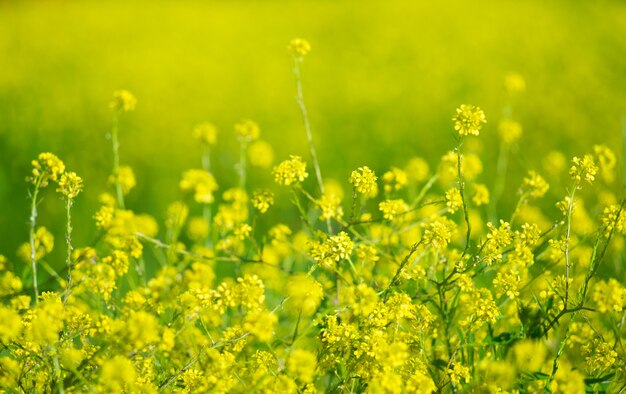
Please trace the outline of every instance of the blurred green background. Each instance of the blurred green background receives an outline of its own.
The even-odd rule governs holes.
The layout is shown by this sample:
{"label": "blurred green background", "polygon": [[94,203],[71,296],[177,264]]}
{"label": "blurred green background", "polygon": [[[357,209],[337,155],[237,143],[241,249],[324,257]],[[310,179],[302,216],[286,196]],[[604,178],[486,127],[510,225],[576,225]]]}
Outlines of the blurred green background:
{"label": "blurred green background", "polygon": [[[403,166],[412,155],[426,157],[432,165],[453,145],[450,119],[459,103],[473,103],[484,108],[489,122],[481,135],[486,182],[493,176],[498,145],[496,129],[505,101],[503,78],[510,70],[522,74],[528,87],[515,104],[515,118],[524,125],[523,148],[511,166],[515,186],[524,170],[538,163],[546,152],[557,147],[569,156],[586,152],[593,143],[607,143],[621,153],[620,119],[626,112],[626,3],[622,1],[475,1],[469,2],[398,0],[339,0],[189,1],[0,1],[0,205],[0,253],[13,257],[18,244],[27,240],[28,201],[25,179],[30,170],[30,162],[41,150],[54,152],[85,179],[86,190],[76,203],[76,244],[88,243],[95,231],[90,219],[111,168],[110,142],[104,137],[112,124],[108,103],[114,89],[127,88],[138,97],[137,109],[123,118],[120,137],[122,162],[135,168],[139,184],[127,199],[130,208],[162,218],[166,205],[180,196],[177,185],[182,170],[200,165],[200,151],[190,136],[194,124],[211,120],[220,130],[215,172],[222,190],[237,183],[232,165],[238,156],[232,125],[243,117],[258,121],[264,138],[274,145],[277,161],[295,153],[309,158],[305,136],[294,97],[295,87],[286,45],[294,37],[308,38],[313,48],[303,67],[305,92],[323,173],[345,181],[353,168],[366,164],[381,173],[391,165]],[[51,191],[46,191],[40,222],[55,231],[60,243],[63,233],[61,203]],[[252,171],[252,183],[271,183],[270,171]]]}

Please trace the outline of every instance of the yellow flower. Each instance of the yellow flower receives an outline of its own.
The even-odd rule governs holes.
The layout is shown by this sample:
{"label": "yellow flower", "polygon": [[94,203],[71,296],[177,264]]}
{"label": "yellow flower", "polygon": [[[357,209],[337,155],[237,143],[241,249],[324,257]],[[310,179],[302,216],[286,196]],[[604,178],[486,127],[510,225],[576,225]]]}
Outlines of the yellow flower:
{"label": "yellow flower", "polygon": [[544,196],[547,192],[549,188],[549,184],[537,173],[532,170],[528,172],[528,176],[523,179],[523,183],[521,189],[522,193],[529,196],[533,198],[540,198]]}
{"label": "yellow flower", "polygon": [[406,172],[396,167],[392,167],[390,171],[388,171],[383,175],[382,179],[385,184],[384,189],[387,192],[400,190],[405,187],[408,183],[408,176]]}
{"label": "yellow flower", "polygon": [[243,120],[234,125],[235,132],[239,140],[250,142],[259,138],[260,133],[260,129],[257,123],[251,120]]}
{"label": "yellow flower", "polygon": [[134,110],[136,105],[137,101],[133,94],[126,90],[119,90],[114,93],[113,98],[109,105],[111,109],[118,111],[128,112]]}
{"label": "yellow flower", "polygon": [[324,296],[323,289],[320,283],[305,274],[297,274],[290,277],[287,282],[285,289],[285,292],[287,296],[286,304],[286,308],[296,314],[300,314],[304,317],[313,315],[319,306]]}
{"label": "yellow flower", "polygon": [[582,159],[578,157],[574,157],[572,160],[572,165],[569,171],[570,176],[579,183],[583,179],[589,183],[591,183],[595,180],[595,176],[599,169],[596,165],[594,161],[593,156],[585,154]]}
{"label": "yellow flower", "polygon": [[311,48],[309,42],[304,39],[298,38],[293,38],[288,45],[288,49],[293,56],[298,59],[302,59],[310,52]]}
{"label": "yellow flower", "polygon": [[74,199],[83,189],[83,182],[82,178],[78,176],[75,172],[67,172],[62,174],[59,180],[59,186],[57,190],[59,192],[66,196],[69,199]]}
{"label": "yellow flower", "polygon": [[490,196],[488,188],[483,184],[475,184],[474,187],[474,194],[472,198],[472,200],[476,206],[480,206],[489,203]]}
{"label": "yellow flower", "polygon": [[287,372],[301,382],[305,383],[309,383],[313,382],[317,365],[317,357],[315,354],[303,349],[295,349],[288,355],[287,366]]}
{"label": "yellow flower", "polygon": [[204,144],[209,145],[215,145],[217,141],[217,129],[212,123],[206,122],[195,126],[192,133],[194,138]]}
{"label": "yellow flower", "polygon": [[261,213],[265,213],[274,203],[274,194],[267,190],[262,190],[254,192],[251,202],[254,208],[258,210]]}
{"label": "yellow flower", "polygon": [[49,180],[56,181],[65,171],[65,164],[55,155],[49,152],[46,152],[39,154],[38,159],[32,161],[33,170],[32,171],[32,181],[34,185],[39,180],[41,187],[45,187]]}
{"label": "yellow flower", "polygon": [[522,134],[522,128],[521,124],[517,122],[510,119],[504,119],[500,121],[498,129],[499,134],[504,144],[509,145],[516,143],[520,138]]}
{"label": "yellow flower", "polygon": [[130,166],[120,166],[118,172],[117,176],[113,174],[109,176],[109,184],[114,185],[119,181],[124,195],[128,194],[132,188],[136,187],[136,179],[133,171]]}
{"label": "yellow flower", "polygon": [[409,208],[408,204],[401,199],[396,199],[394,200],[386,200],[379,203],[379,210],[383,213],[383,217],[387,220],[394,220],[398,216],[408,212]]}
{"label": "yellow flower", "polygon": [[213,175],[207,171],[199,169],[190,169],[183,173],[179,186],[183,192],[193,192],[195,201],[199,203],[209,204],[214,201],[213,191],[217,190],[218,186]]}
{"label": "yellow flower", "polygon": [[340,198],[333,194],[323,194],[316,202],[320,208],[322,212],[320,217],[324,220],[331,219],[335,219],[340,220],[343,216],[343,210],[340,205],[341,201]]}
{"label": "yellow flower", "polygon": [[111,359],[104,362],[101,367],[100,378],[100,391],[107,392],[130,392],[135,382],[136,376],[136,372],[134,367],[130,360],[122,356],[116,356]]}
{"label": "yellow flower", "polygon": [[593,288],[592,297],[597,306],[597,310],[601,313],[614,312],[620,312],[623,310],[626,303],[626,290],[615,278],[611,278],[607,281],[598,281]]}
{"label": "yellow flower", "polygon": [[452,120],[454,121],[454,128],[461,136],[472,135],[478,135],[482,126],[486,121],[485,114],[479,107],[463,104],[456,111],[456,113]]}
{"label": "yellow flower", "polygon": [[274,160],[274,153],[272,145],[265,141],[259,140],[252,143],[248,148],[248,155],[249,161],[252,166],[263,168],[269,168],[273,164]]}
{"label": "yellow flower", "polygon": [[292,184],[304,181],[308,177],[308,173],[306,171],[306,163],[302,161],[300,156],[291,155],[289,159],[282,162],[276,167],[273,169],[273,173],[275,181],[277,184],[288,186]]}
{"label": "yellow flower", "polygon": [[456,188],[452,188],[445,193],[446,205],[448,208],[448,212],[453,213],[463,206],[463,202],[462,197],[460,191]]}
{"label": "yellow flower", "polygon": [[367,166],[360,167],[351,173],[350,182],[358,192],[367,196],[370,196],[375,193],[377,187],[376,183],[377,177],[374,172]]}
{"label": "yellow flower", "polygon": [[257,338],[260,342],[268,342],[274,337],[274,328],[278,320],[277,316],[273,313],[265,310],[254,310],[247,315],[243,326],[244,330],[248,331]]}
{"label": "yellow flower", "polygon": [[[54,246],[54,236],[45,227],[41,226],[36,229],[35,234],[34,240],[35,248],[35,260],[39,260],[41,259],[52,251]],[[24,243],[18,250],[18,255],[26,262],[31,262],[31,248],[28,243]]]}
{"label": "yellow flower", "polygon": [[528,340],[518,341],[513,347],[512,352],[512,358],[515,364],[520,371],[531,373],[540,371],[546,359],[547,353],[546,345],[542,341]]}
{"label": "yellow flower", "polygon": [[526,83],[522,75],[516,72],[509,72],[505,77],[504,83],[505,89],[509,95],[515,95],[524,92],[526,87]]}
{"label": "yellow flower", "polygon": [[22,327],[22,323],[19,314],[12,309],[0,305],[0,342],[7,344],[14,339],[19,336]]}
{"label": "yellow flower", "polygon": [[430,171],[428,163],[424,159],[420,157],[415,157],[410,159],[404,170],[411,181],[416,182],[423,182],[428,178]]}
{"label": "yellow flower", "polygon": [[470,378],[470,373],[469,368],[457,363],[456,363],[447,371],[451,381],[454,383],[459,384],[462,380],[469,384]]}

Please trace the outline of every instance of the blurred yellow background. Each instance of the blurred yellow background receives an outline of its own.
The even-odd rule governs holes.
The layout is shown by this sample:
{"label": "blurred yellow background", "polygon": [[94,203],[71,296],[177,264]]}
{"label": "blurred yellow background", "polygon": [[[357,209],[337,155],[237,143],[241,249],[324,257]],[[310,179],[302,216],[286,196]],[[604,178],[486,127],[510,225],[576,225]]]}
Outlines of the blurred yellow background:
{"label": "blurred yellow background", "polygon": [[[4,208],[0,220],[1,253],[13,256],[18,245],[27,239],[27,177],[31,161],[40,151],[52,151],[85,179],[85,193],[76,201],[76,244],[88,243],[96,232],[90,220],[112,165],[110,143],[105,137],[112,123],[108,103],[113,91],[124,87],[139,98],[136,111],[125,116],[121,125],[121,159],[135,169],[139,184],[128,198],[128,207],[161,218],[167,204],[180,196],[177,183],[182,170],[200,166],[200,151],[191,137],[192,126],[204,121],[214,122],[220,133],[214,168],[221,191],[237,182],[233,166],[238,154],[232,124],[246,117],[261,125],[262,137],[274,146],[277,161],[298,153],[310,162],[306,139],[296,103],[292,62],[285,46],[292,37],[305,37],[313,46],[303,65],[304,90],[323,173],[345,182],[351,170],[366,163],[380,174],[392,165],[403,166],[411,156],[424,156],[433,166],[453,144],[451,118],[458,104],[469,103],[483,107],[489,121],[480,137],[485,168],[484,182],[492,182],[499,145],[496,129],[506,101],[503,80],[511,70],[525,77],[527,89],[514,103],[513,117],[525,127],[520,150],[512,156],[510,193],[526,170],[538,166],[544,153],[559,148],[568,156],[584,153],[595,143],[606,143],[621,152],[620,119],[626,112],[626,3],[620,1],[447,1],[373,0],[226,1],[8,1],[0,2],[0,203]],[[46,193],[39,221],[63,238],[61,203],[51,193]],[[251,184],[271,183],[270,170],[251,170]]]}

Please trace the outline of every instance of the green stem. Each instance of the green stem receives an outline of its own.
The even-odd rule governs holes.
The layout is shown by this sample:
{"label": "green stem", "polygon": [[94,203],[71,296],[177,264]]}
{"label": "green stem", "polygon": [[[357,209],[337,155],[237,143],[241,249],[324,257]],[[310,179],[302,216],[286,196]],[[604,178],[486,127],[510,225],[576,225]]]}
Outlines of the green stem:
{"label": "green stem", "polygon": [[461,162],[461,148],[463,143],[463,139],[464,138],[460,137],[457,148],[457,171],[459,186],[459,191],[461,196],[463,207],[464,217],[467,228],[466,238],[466,242],[462,257],[464,257],[469,249],[471,232],[471,227],[469,219],[468,209],[465,198],[465,183],[463,179],[462,173]]}
{"label": "green stem", "polygon": [[244,138],[241,138],[240,143],[240,159],[238,167],[239,179],[239,187],[243,190],[245,190],[246,180],[246,148],[247,144]]}
{"label": "green stem", "polygon": [[565,290],[565,294],[564,309],[567,309],[568,304],[569,292],[570,263],[569,254],[570,244],[571,226],[571,222],[574,204],[574,198],[575,192],[578,186],[578,182],[574,186],[570,195],[570,198],[567,215],[567,223],[565,245],[565,257],[566,267]]}
{"label": "green stem", "polygon": [[37,305],[39,296],[37,274],[36,248],[35,241],[35,231],[37,215],[38,215],[37,208],[37,201],[39,190],[43,179],[40,175],[35,181],[35,187],[32,195],[31,202],[31,212],[29,220],[29,233],[30,253],[33,275],[33,286],[35,298],[35,302]]}
{"label": "green stem", "polygon": [[112,148],[113,154],[113,175],[115,179],[115,184],[117,199],[118,204],[120,209],[125,209],[124,198],[120,178],[120,168],[119,149],[118,130],[119,120],[117,111],[115,111],[113,117],[113,121],[111,133]]}
{"label": "green stem", "polygon": [[72,285],[72,253],[73,249],[71,241],[72,228],[71,219],[71,208],[74,201],[70,198],[66,198],[66,256],[67,276],[67,280],[65,293],[63,299],[64,303],[67,302],[67,298],[69,297]]}
{"label": "green stem", "polygon": [[[205,247],[212,247],[212,208],[210,204],[203,204],[203,217],[207,224],[209,228],[209,233],[205,240]],[[210,155],[210,149],[209,145],[205,145],[202,157],[202,168],[206,171],[210,173],[211,168]]]}
{"label": "green stem", "polygon": [[53,357],[52,357],[54,369],[56,377],[56,382],[58,386],[58,390],[59,394],[65,394],[64,382],[63,382],[61,370],[57,353],[57,349],[56,348],[54,349],[55,353]]}
{"label": "green stem", "polygon": [[303,118],[304,126],[309,144],[309,147],[313,162],[317,180],[321,194],[325,194],[323,181],[318,159],[317,157],[310,124],[308,116],[308,112],[304,101],[302,84],[300,66],[300,60],[294,58],[294,66],[293,71],[296,78],[296,83],[297,93],[296,100],[300,109]]}

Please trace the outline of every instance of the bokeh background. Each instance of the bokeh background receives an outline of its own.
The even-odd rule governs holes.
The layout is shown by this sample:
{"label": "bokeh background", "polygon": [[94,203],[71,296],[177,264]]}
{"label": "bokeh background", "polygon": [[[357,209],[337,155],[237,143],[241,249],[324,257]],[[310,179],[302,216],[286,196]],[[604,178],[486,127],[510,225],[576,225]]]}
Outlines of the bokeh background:
{"label": "bokeh background", "polygon": [[[222,191],[237,182],[233,166],[238,154],[232,124],[245,117],[259,122],[263,138],[273,144],[277,161],[295,153],[309,158],[304,131],[294,98],[295,88],[287,44],[292,37],[306,37],[314,47],[303,66],[305,92],[323,173],[345,182],[351,170],[366,163],[380,173],[392,165],[403,166],[412,156],[422,156],[433,164],[454,145],[450,120],[455,108],[463,102],[482,106],[489,120],[481,136],[486,183],[493,177],[499,144],[496,129],[506,101],[503,79],[511,70],[523,75],[528,89],[515,101],[514,118],[525,126],[520,149],[511,159],[509,192],[513,193],[523,172],[538,165],[546,152],[557,147],[569,156],[586,152],[595,143],[608,143],[621,155],[620,119],[626,114],[626,1],[512,0],[492,1],[336,0],[110,1],[0,1],[0,253],[13,257],[19,244],[27,240],[28,195],[26,181],[31,161],[41,150],[54,152],[85,179],[86,190],[76,203],[76,244],[88,244],[96,232],[90,218],[96,208],[98,194],[106,189],[111,166],[110,142],[105,138],[112,122],[108,104],[113,91],[125,87],[138,97],[137,109],[123,118],[120,137],[122,163],[134,167],[139,184],[127,199],[130,208],[162,218],[166,205],[180,197],[177,185],[182,170],[200,165],[200,151],[190,134],[194,124],[212,121],[220,131],[214,170]],[[50,190],[45,194],[40,221],[63,239],[62,205]],[[270,170],[253,170],[250,177],[253,184],[271,184]]]}

